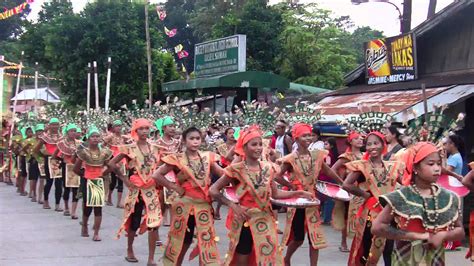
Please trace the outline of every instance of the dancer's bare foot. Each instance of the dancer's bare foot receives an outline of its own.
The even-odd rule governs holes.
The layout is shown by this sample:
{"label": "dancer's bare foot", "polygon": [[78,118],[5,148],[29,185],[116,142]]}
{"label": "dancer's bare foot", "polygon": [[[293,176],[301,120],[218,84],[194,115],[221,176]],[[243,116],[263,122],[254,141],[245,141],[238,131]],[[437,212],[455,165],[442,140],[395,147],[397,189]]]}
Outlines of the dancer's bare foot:
{"label": "dancer's bare foot", "polygon": [[101,239],[99,235],[97,234],[98,235],[94,235],[92,239],[92,240],[96,242],[101,241]]}
{"label": "dancer's bare foot", "polygon": [[88,230],[88,229],[87,225],[82,225],[81,228],[81,236],[84,237],[89,237]]}
{"label": "dancer's bare foot", "polygon": [[51,209],[51,208],[48,202],[46,201],[44,201],[43,205],[43,209]]}

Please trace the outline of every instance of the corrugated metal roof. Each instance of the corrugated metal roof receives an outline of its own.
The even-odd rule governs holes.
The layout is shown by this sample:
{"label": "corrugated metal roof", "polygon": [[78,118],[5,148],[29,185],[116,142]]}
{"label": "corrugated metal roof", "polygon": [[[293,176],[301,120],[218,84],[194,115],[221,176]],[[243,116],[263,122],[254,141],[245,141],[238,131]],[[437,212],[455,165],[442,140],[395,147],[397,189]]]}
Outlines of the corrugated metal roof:
{"label": "corrugated metal roof", "polygon": [[60,102],[60,100],[59,96],[52,91],[47,88],[38,88],[37,92],[33,89],[27,89],[23,90],[11,99],[12,101],[17,100],[34,100],[36,95],[36,99],[46,101],[50,103],[56,103]]}
{"label": "corrugated metal roof", "polygon": [[[470,84],[468,85],[464,85],[454,86],[440,93],[428,98],[427,102],[428,106],[428,112],[432,112],[434,108],[434,105],[438,106],[454,104],[455,103],[463,100],[469,97],[474,96],[474,84]],[[424,113],[423,101],[412,106],[410,109],[414,110],[416,114],[420,115]],[[394,117],[396,121],[403,121],[407,114],[413,112],[404,112],[402,109],[402,112],[398,113]],[[412,116],[407,118],[412,119]]]}
{"label": "corrugated metal roof", "polygon": [[[334,121],[343,119],[345,117],[354,116],[366,111],[379,111],[394,114],[401,112],[422,101],[423,99],[422,91],[420,89],[416,90],[384,92],[363,93],[357,94],[326,97],[315,105],[318,110],[325,110],[322,119],[324,121]],[[432,97],[450,88],[448,87],[440,87],[436,88],[426,89],[426,93],[428,98]]]}

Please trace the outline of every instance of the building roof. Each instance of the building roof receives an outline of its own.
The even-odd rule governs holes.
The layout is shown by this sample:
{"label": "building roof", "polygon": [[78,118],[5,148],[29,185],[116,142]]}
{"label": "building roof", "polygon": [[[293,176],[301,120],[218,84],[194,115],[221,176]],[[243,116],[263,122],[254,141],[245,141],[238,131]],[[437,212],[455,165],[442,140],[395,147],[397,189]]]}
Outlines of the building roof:
{"label": "building roof", "polygon": [[51,90],[45,87],[43,88],[38,88],[36,92],[35,89],[27,89],[23,90],[11,99],[11,101],[18,100],[35,100],[35,98],[38,100],[42,100],[51,103],[59,103],[60,101],[60,97],[55,93]]}
{"label": "building roof", "polygon": [[[396,121],[402,121],[407,118],[408,113],[415,113],[420,115],[424,113],[423,96],[422,90],[418,89],[412,90],[396,90],[385,92],[370,92],[355,94],[338,95],[326,97],[315,105],[317,109],[323,111],[322,122],[335,121],[357,115],[363,112],[378,111],[393,115]],[[438,106],[452,104],[462,100],[474,94],[474,84],[465,85],[445,86],[434,88],[426,89],[426,93],[428,106],[428,112],[433,111],[434,105]],[[410,109],[416,112],[406,112]]]}
{"label": "building roof", "polygon": [[289,88],[289,80],[284,77],[269,72],[255,71],[247,71],[243,72],[239,72],[218,76],[205,77],[188,80],[178,80],[165,83],[161,86],[164,93],[180,91],[190,91],[198,89],[208,89],[231,88],[278,88],[285,89]]}

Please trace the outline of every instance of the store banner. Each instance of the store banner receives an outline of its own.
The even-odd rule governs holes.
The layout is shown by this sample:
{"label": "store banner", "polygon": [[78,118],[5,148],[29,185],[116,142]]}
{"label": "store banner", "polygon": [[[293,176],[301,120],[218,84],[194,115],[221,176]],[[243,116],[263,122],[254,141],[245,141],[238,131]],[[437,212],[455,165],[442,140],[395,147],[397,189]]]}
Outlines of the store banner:
{"label": "store banner", "polygon": [[417,80],[417,73],[416,46],[415,37],[413,33],[406,34],[393,37],[374,40],[365,43],[364,46],[367,84],[371,85],[376,84],[381,84]]}

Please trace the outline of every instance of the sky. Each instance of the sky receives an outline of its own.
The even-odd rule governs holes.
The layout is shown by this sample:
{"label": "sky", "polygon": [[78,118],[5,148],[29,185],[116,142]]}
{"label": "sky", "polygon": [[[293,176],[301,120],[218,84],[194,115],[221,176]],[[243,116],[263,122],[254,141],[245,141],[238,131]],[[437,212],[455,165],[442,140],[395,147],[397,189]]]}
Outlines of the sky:
{"label": "sky", "polygon": [[[299,0],[300,3],[318,3],[321,8],[331,10],[335,16],[349,16],[356,26],[369,26],[373,28],[384,32],[384,36],[394,36],[400,33],[399,15],[394,6],[384,3],[371,2],[358,5],[353,5],[350,0]],[[413,0],[412,13],[412,29],[426,19],[429,0]],[[48,0],[35,0],[31,5],[32,12],[30,13],[29,18],[34,20],[41,9],[42,4]],[[80,12],[89,0],[71,0],[75,12]],[[453,2],[455,0],[437,0],[437,12]],[[403,11],[402,4],[403,0],[391,0],[391,2],[397,5]],[[280,0],[270,0],[271,5],[282,1]],[[159,0],[150,0],[151,3],[165,2]]]}

